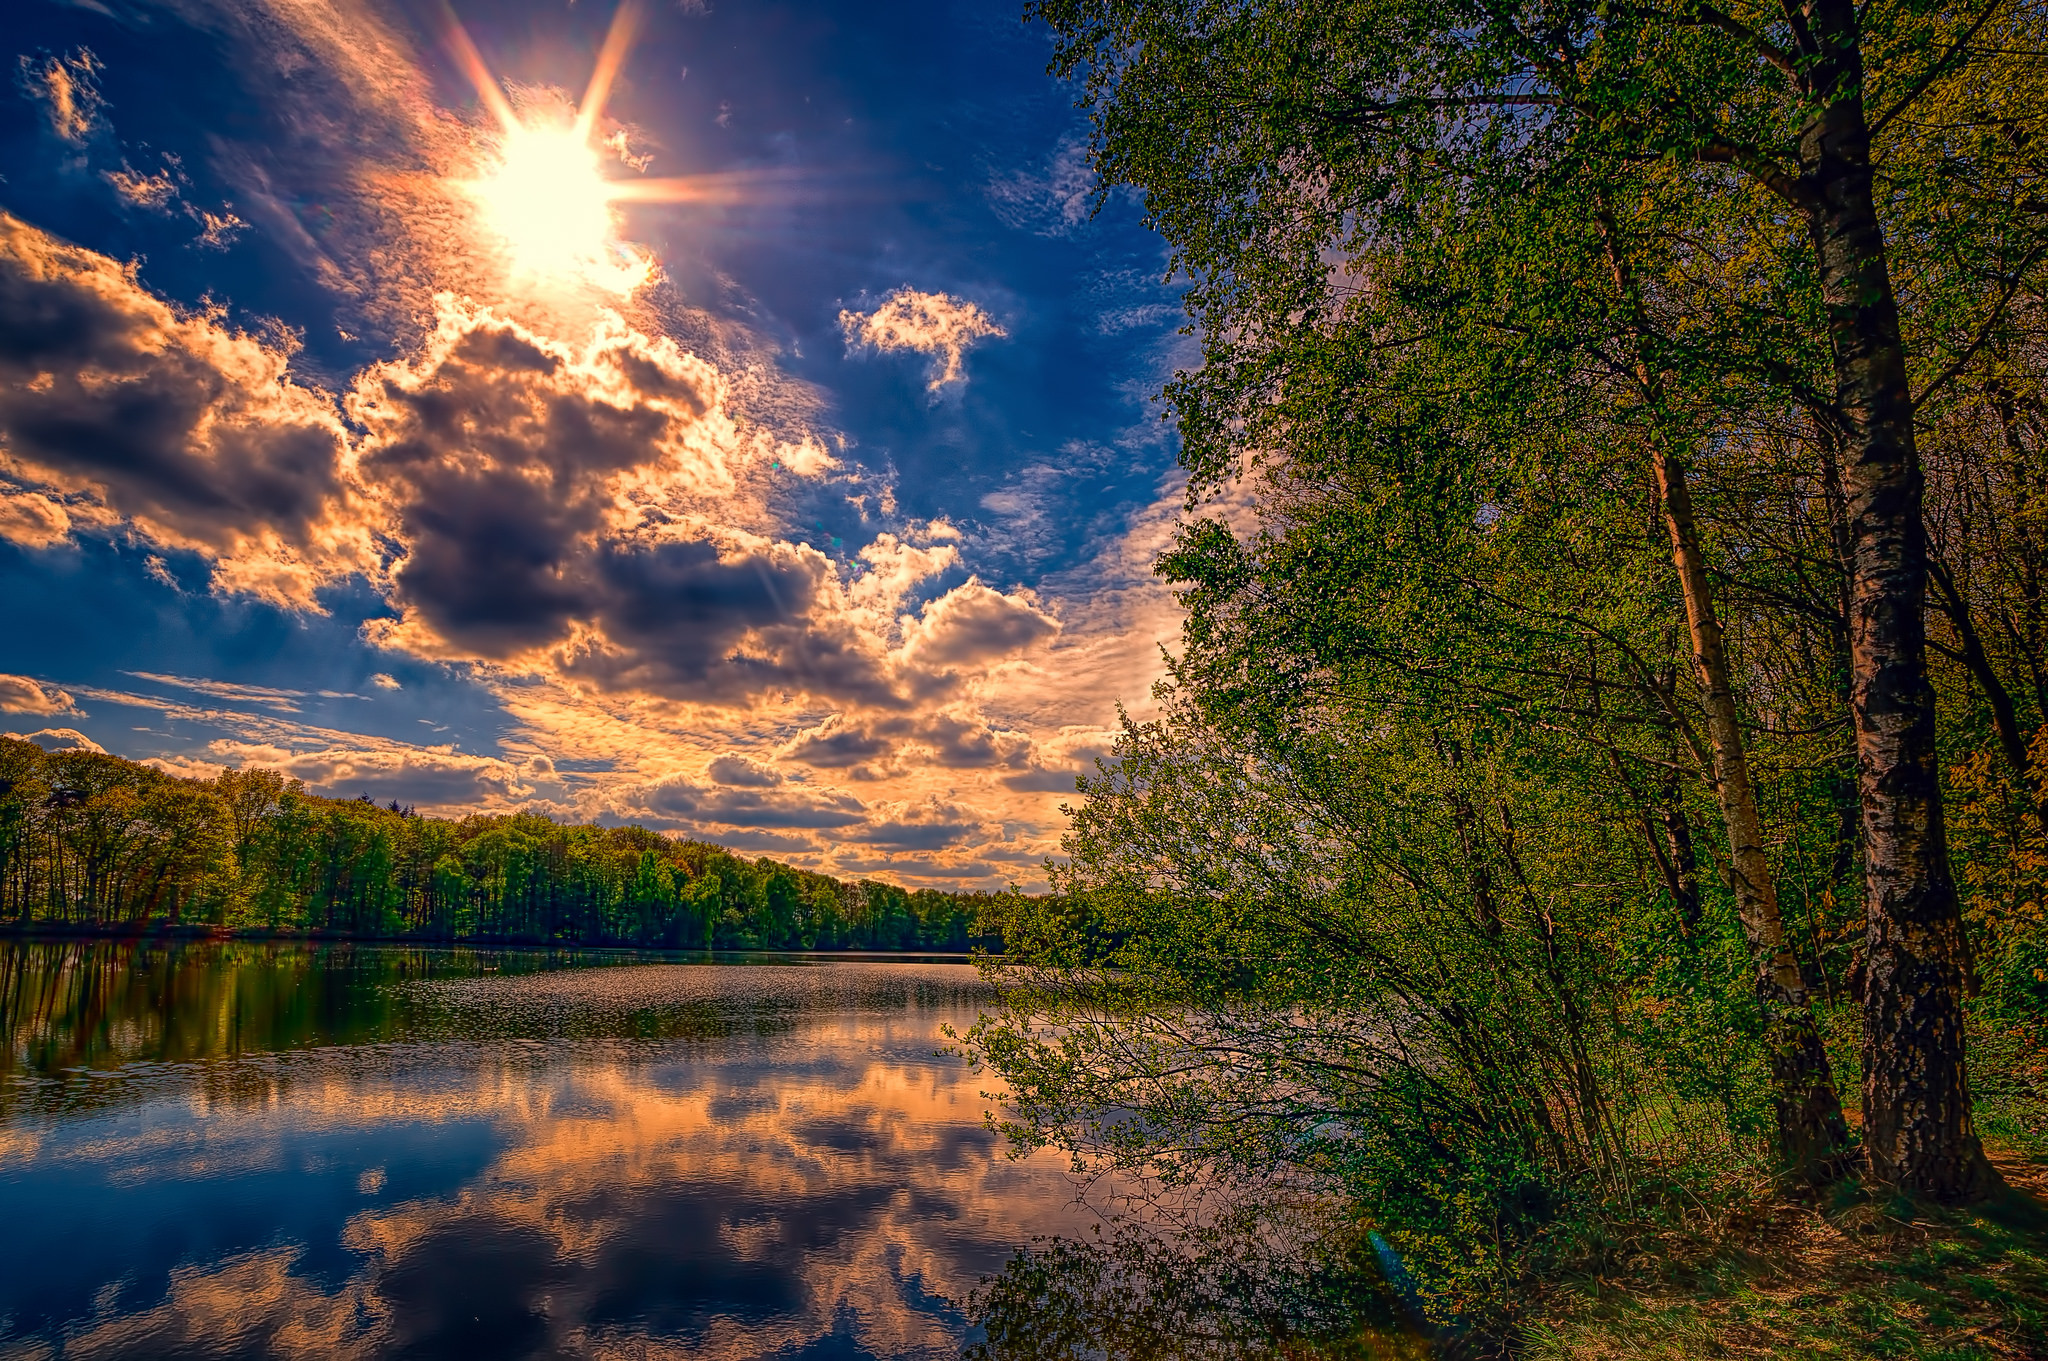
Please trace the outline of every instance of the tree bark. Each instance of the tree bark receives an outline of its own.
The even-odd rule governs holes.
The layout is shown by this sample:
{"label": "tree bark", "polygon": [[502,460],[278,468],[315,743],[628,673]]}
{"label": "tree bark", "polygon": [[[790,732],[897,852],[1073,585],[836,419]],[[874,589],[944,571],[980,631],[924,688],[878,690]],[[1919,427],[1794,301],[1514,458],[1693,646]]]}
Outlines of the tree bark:
{"label": "tree bark", "polygon": [[1806,214],[1830,325],[1852,554],[1850,631],[1867,917],[1863,1003],[1864,1135],[1875,1179],[1947,1202],[1969,1199],[1994,1183],[1972,1124],[1961,1003],[1964,953],[1958,898],[1948,862],[1937,768],[1934,692],[1926,669],[1924,495],[1900,325],[1875,203],[1858,18],[1853,0],[1808,0],[1802,12],[1810,46],[1802,80],[1814,113],[1801,135],[1800,155]]}
{"label": "tree bark", "polygon": [[1701,683],[1712,754],[1714,785],[1730,840],[1732,888],[1755,968],[1755,987],[1765,1013],[1779,1153],[1785,1167],[1809,1182],[1824,1181],[1837,1173],[1851,1142],[1800,964],[1784,929],[1739,722],[1726,651],[1693,515],[1684,464],[1660,443],[1654,463]]}

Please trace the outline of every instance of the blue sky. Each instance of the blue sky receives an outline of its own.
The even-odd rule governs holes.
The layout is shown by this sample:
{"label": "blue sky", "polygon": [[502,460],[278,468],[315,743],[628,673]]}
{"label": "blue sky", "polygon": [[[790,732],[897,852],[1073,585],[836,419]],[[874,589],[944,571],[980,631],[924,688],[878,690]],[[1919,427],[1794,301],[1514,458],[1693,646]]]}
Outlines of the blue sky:
{"label": "blue sky", "polygon": [[[568,129],[618,12],[590,1],[456,7],[512,125],[483,97],[439,6],[310,0],[28,3],[9,7],[10,88],[0,114],[0,730],[79,740],[188,774],[245,763],[285,768],[324,793],[652,825],[844,874],[974,885],[1037,880],[1077,773],[1104,749],[1118,701],[1141,708],[1177,616],[1148,569],[1178,506],[1171,439],[1150,396],[1189,353],[1163,247],[1122,199],[1091,216],[1082,116],[1044,71],[1049,42],[1008,4],[649,3],[629,13],[631,42],[587,139]],[[602,184],[642,186],[607,204]]]}

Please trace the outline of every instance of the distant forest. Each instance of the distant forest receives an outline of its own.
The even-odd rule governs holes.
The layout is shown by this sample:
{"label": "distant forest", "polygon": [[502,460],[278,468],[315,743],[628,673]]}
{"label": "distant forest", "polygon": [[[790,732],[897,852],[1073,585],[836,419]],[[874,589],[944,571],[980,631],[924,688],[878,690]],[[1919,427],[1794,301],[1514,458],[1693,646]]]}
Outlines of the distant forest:
{"label": "distant forest", "polygon": [[364,799],[338,800],[309,795],[299,781],[270,770],[225,771],[213,781],[183,779],[104,753],[76,750],[47,753],[30,742],[0,735],[0,923],[94,928],[204,925],[245,930],[315,931],[362,936],[626,944],[673,948],[962,950],[979,943],[978,925],[995,895],[909,890],[873,881],[849,882],[632,826],[565,825],[530,813],[442,819]]}

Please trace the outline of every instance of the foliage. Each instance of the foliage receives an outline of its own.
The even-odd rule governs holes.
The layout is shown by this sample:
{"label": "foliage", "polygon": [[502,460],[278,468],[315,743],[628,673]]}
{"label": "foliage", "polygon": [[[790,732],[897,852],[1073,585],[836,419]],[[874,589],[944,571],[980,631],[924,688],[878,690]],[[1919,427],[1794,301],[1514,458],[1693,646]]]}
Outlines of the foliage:
{"label": "foliage", "polygon": [[[1351,1206],[1400,1250],[1433,1317],[1512,1322],[1543,1275],[1624,1260],[1631,1238],[1713,1219],[1731,1196],[1782,1171],[1770,1114],[1783,1095],[1779,1015],[1752,984],[1759,956],[1715,716],[1732,708],[1799,990],[1841,1073],[1907,1033],[1859,1034],[1858,1000],[1942,996],[1947,874],[1958,884],[1979,1097],[2009,1112],[2038,1096],[2048,987],[2048,348],[2048,232],[2040,208],[2048,17],[2038,4],[1802,6],[1377,0],[1044,0],[1034,6],[1092,117],[1099,188],[1132,187],[1171,246],[1205,362],[1165,388],[1191,487],[1179,538],[1159,564],[1189,612],[1156,720],[1131,723],[1075,814],[1054,898],[1002,903],[1004,1005],[969,1040],[1007,1085],[1009,1135],[1197,1201],[1309,1189]],[[1895,795],[1871,763],[1888,696],[1915,703],[1919,677],[1871,663],[1873,638],[1908,656],[1924,616],[1947,864],[1872,863],[1872,808]],[[1918,875],[1929,984],[1900,983],[1897,902],[1867,886]],[[1726,632],[1726,685],[1698,660],[1703,610]],[[1872,406],[1906,395],[1911,429],[1886,433]],[[1927,558],[1881,581],[1882,540]],[[1872,230],[1843,225],[1858,192],[1874,184]],[[1704,564],[1699,590],[1673,564],[1688,551]],[[1938,861],[1943,821],[1917,822]]]}
{"label": "foliage", "polygon": [[439,939],[470,938],[705,948],[963,950],[983,942],[979,918],[994,895],[912,891],[873,881],[852,883],[633,827],[566,826],[530,813],[435,819],[395,806],[310,796],[299,782],[267,769],[225,771],[211,783],[182,779],[103,753],[73,750],[48,753],[25,741],[0,736],[0,922],[141,929],[157,924]]}

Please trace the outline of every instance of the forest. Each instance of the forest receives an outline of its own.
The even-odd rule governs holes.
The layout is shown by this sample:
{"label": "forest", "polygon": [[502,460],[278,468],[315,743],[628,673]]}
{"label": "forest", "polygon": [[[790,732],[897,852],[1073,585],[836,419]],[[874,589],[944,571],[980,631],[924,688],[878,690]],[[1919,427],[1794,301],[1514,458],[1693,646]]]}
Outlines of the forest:
{"label": "forest", "polygon": [[[1430,1325],[1560,1355],[2048,1355],[2039,1193],[2048,1086],[2048,18],[2040,3],[1659,3],[1361,0],[1039,0],[1030,7],[1089,121],[1097,203],[1132,194],[1169,247],[1198,349],[1160,394],[1188,480],[1178,539],[1157,565],[1189,613],[1153,716],[1126,719],[1115,755],[1084,787],[1050,897],[1002,902],[1004,1006],[970,1040],[1009,1089],[1001,1120],[1017,1146],[1061,1148],[1092,1174],[1133,1179],[1210,1228],[1235,1214],[1271,1231],[1277,1204],[1317,1206],[1332,1254],[1383,1244]],[[1738,1328],[1714,1287],[1794,1250],[1730,1226],[1799,1223],[1807,1242],[1878,1264],[1851,1281],[1809,1265]],[[1625,1283],[1683,1301],[1670,1343],[1600,1341],[1587,1319]],[[2034,1237],[2001,1239],[1983,1207],[2032,1204]],[[1076,1331],[1138,1327],[1132,1312]]]}
{"label": "forest", "polygon": [[47,752],[29,742],[0,735],[0,926],[143,930],[156,926],[417,939],[632,945],[673,949],[963,950],[987,943],[979,921],[993,895],[906,889],[874,881],[849,882],[636,827],[567,826],[533,814],[432,818],[401,807],[311,796],[298,781],[268,769],[226,770],[210,782],[182,778],[88,749]]}

